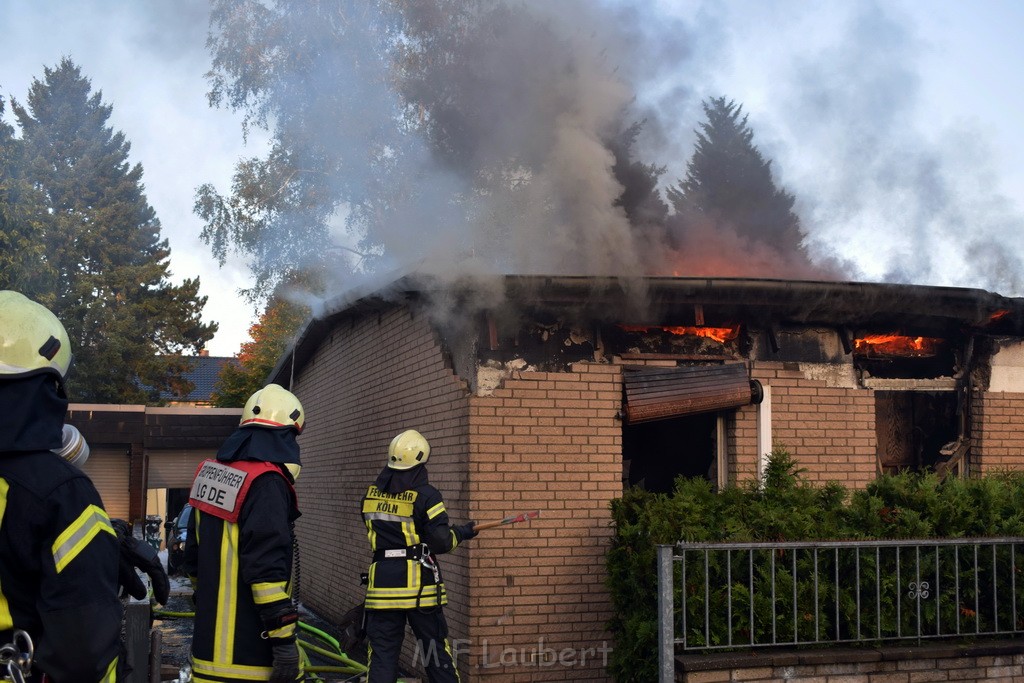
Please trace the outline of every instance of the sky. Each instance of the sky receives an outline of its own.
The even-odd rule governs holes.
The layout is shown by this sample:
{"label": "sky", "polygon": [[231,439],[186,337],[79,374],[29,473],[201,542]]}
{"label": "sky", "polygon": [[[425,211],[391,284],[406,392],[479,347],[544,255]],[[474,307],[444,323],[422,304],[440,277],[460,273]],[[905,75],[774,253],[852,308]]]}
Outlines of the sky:
{"label": "sky", "polygon": [[[642,156],[666,166],[666,183],[684,176],[704,98],[723,95],[742,104],[759,150],[771,160],[776,182],[795,195],[811,256],[842,261],[854,280],[979,287],[1014,296],[1024,295],[1024,130],[1024,50],[1018,37],[1024,25],[1024,3],[1014,0],[818,0],[612,0],[566,1],[549,7],[576,9],[580,26],[617,17],[616,29],[593,34],[623,40],[608,51],[623,62],[620,74],[643,71],[631,92],[620,94],[650,118],[638,143]],[[243,140],[240,115],[207,105],[206,0],[46,0],[0,0],[0,95],[24,101],[30,82],[67,55],[113,108],[110,124],[131,142],[131,160],[143,164],[145,190],[170,244],[172,280],[199,276],[208,302],[203,317],[221,328],[208,347],[211,355],[234,355],[247,337],[256,312],[237,293],[251,284],[245,263],[235,256],[220,268],[199,236],[203,222],[191,211],[198,185],[209,182],[226,193],[237,159],[262,154],[267,138],[259,129]]]}

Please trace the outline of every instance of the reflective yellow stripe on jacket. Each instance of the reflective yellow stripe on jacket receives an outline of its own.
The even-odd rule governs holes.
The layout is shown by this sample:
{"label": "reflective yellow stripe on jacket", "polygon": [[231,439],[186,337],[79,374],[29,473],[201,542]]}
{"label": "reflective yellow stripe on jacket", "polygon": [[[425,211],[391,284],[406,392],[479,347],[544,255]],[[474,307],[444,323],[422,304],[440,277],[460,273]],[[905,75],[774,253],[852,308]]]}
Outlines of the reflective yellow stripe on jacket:
{"label": "reflective yellow stripe on jacket", "polygon": [[197,683],[219,683],[226,679],[234,679],[242,681],[250,681],[269,680],[272,671],[271,667],[219,663],[211,662],[193,657],[191,661],[193,673],[192,680]]}
{"label": "reflective yellow stripe on jacket", "polygon": [[57,538],[54,542],[52,548],[53,557],[58,574],[84,550],[95,536],[103,531],[117,536],[111,525],[107,513],[100,507],[96,505],[89,505]]}
{"label": "reflective yellow stripe on jacket", "polygon": [[239,545],[239,528],[237,524],[224,521],[220,552],[220,571],[218,591],[220,602],[217,608],[217,617],[215,625],[214,648],[214,661],[219,667],[233,660],[237,598],[240,580],[238,563]]}
{"label": "reflective yellow stripe on jacket", "polygon": [[375,486],[371,486],[364,499],[362,511],[367,528],[371,549],[378,549],[376,534],[372,526],[373,521],[394,523],[399,524],[407,546],[412,546],[418,544],[420,540],[416,532],[413,517],[414,506],[417,496],[417,492],[411,491],[394,494],[383,493]]}
{"label": "reflective yellow stripe on jacket", "polygon": [[[0,585],[0,630],[4,630],[13,628],[13,619],[10,610],[8,601],[3,592],[3,587]],[[0,478],[0,527],[2,527],[7,504],[7,498],[9,486],[6,480]]]}
{"label": "reflective yellow stripe on jacket", "polygon": [[252,590],[254,602],[258,605],[262,605],[289,599],[290,597],[287,588],[286,582],[272,582],[256,583],[251,586]]}
{"label": "reflective yellow stripe on jacket", "polygon": [[[286,581],[278,582],[264,582],[256,583],[251,586],[254,601],[256,605],[261,605],[290,600],[290,593]],[[267,632],[267,637],[274,638],[287,638],[296,635],[296,623],[291,623],[277,629]]]}
{"label": "reflective yellow stripe on jacket", "polygon": [[442,513],[447,511],[446,510],[443,500],[427,510],[427,517],[432,520]]}
{"label": "reflective yellow stripe on jacket", "polygon": [[116,680],[118,657],[115,657],[108,666],[106,671],[100,683],[115,683]]}

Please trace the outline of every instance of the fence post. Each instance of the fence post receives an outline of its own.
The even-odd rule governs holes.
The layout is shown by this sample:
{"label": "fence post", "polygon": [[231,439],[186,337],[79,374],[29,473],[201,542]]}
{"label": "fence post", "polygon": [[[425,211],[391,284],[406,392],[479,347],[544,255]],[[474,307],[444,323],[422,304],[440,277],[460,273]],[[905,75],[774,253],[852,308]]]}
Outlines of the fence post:
{"label": "fence post", "polygon": [[673,545],[659,544],[657,550],[658,613],[659,655],[659,683],[673,683],[675,676],[674,628],[673,583]]}

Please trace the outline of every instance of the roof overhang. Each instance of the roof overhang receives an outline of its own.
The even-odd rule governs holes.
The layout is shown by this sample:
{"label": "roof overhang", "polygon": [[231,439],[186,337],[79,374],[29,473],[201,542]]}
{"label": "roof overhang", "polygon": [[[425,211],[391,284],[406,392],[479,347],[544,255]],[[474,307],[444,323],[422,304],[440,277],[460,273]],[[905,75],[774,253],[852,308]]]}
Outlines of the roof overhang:
{"label": "roof overhang", "polygon": [[[353,289],[327,302],[320,316],[311,320],[278,362],[269,380],[289,386],[294,373],[299,372],[338,320],[382,311],[397,305],[428,306],[443,302],[448,310],[480,311],[570,314],[580,321],[658,325],[729,324],[740,322],[757,326],[812,325],[874,330],[905,329],[932,335],[973,334],[1020,336],[1024,330],[1024,300],[979,289],[902,284],[738,278],[622,278],[603,276],[477,276],[454,280],[409,273],[376,290]],[[481,310],[479,290],[501,293]]]}

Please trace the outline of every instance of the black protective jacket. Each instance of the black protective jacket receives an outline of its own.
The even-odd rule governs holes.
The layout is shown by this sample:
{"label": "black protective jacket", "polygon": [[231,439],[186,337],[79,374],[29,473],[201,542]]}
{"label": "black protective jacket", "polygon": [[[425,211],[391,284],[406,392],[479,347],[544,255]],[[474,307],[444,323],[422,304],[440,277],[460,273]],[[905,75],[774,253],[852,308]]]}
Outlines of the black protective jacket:
{"label": "black protective jacket", "polygon": [[364,607],[368,609],[421,609],[447,604],[447,594],[434,556],[454,550],[462,539],[457,528],[451,528],[441,493],[429,483],[425,465],[418,465],[408,470],[384,469],[367,491],[362,502],[362,513],[374,559],[370,567]]}
{"label": "black protective jacket", "polygon": [[249,472],[251,482],[231,514],[207,506],[204,511],[199,489],[194,485],[190,501],[196,509],[189,520],[183,568],[196,582],[194,598],[196,607],[192,648],[193,680],[222,682],[268,680],[273,662],[271,643],[261,635],[266,627],[261,614],[278,606],[290,605],[294,522],[299,515],[295,494],[290,480],[279,467],[265,462],[275,455],[258,459],[253,456],[284,434],[255,429],[243,430],[246,439],[229,438],[219,453],[216,465]]}
{"label": "black protective jacket", "polygon": [[35,642],[35,674],[46,673],[54,683],[72,683],[115,680],[122,621],[122,606],[118,598],[118,540],[92,481],[81,471],[50,451],[61,445],[61,427],[68,402],[58,395],[53,376],[44,374],[0,383],[0,481],[0,645],[11,642],[13,628],[25,630]]}

